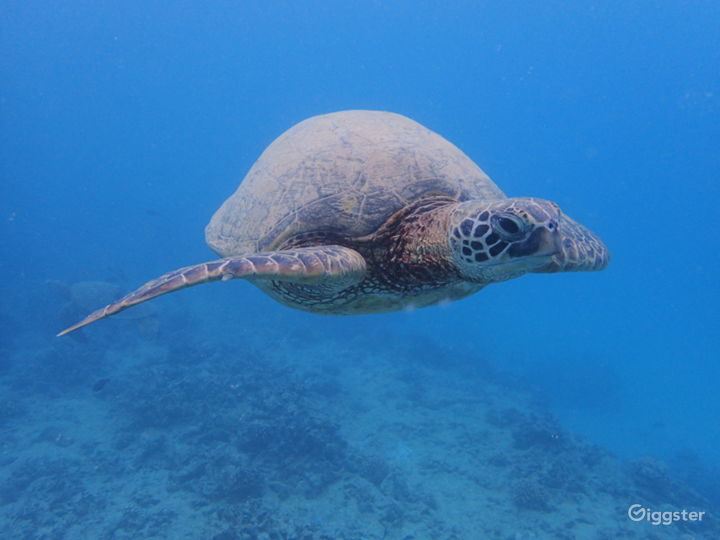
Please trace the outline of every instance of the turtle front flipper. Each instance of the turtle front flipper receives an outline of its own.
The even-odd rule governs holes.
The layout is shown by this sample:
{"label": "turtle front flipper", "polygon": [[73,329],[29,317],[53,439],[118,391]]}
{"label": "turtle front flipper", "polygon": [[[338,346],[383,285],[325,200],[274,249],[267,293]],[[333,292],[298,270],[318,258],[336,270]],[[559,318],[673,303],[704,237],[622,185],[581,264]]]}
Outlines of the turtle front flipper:
{"label": "turtle front flipper", "polygon": [[112,315],[130,307],[161,295],[198,284],[219,280],[242,279],[270,281],[282,281],[308,285],[321,286],[328,291],[340,291],[359,282],[365,276],[366,266],[364,258],[356,251],[340,246],[330,245],[237,256],[203,263],[178,269],[149,282],[133,292],[114,302],[94,312],[81,321],[56,335],[61,336],[101,319]]}

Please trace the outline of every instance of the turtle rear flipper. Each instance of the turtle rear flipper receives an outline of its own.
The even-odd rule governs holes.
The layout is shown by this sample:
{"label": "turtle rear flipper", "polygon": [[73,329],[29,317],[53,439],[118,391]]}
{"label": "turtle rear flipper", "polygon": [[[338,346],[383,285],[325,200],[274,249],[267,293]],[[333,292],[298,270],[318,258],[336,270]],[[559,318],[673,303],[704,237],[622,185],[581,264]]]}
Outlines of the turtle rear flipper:
{"label": "turtle rear flipper", "polygon": [[243,279],[269,281],[281,281],[321,287],[328,292],[334,290],[338,292],[361,281],[366,271],[365,259],[357,252],[346,247],[330,245],[243,255],[216,260],[178,269],[149,282],[133,292],[114,302],[92,313],[81,321],[56,335],[61,336],[101,319],[112,315],[130,307],[164,294],[195,285],[218,280]]}

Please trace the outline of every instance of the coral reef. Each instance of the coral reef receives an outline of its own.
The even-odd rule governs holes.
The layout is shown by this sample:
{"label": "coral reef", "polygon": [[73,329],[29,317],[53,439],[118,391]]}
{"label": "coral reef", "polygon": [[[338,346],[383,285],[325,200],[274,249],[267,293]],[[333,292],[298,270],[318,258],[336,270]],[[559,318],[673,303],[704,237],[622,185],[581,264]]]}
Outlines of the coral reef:
{"label": "coral reef", "polygon": [[0,427],[4,434],[0,456],[0,536],[16,538],[106,538],[319,539],[620,538],[720,537],[713,519],[659,528],[627,519],[627,506],[633,502],[668,510],[690,505],[709,512],[709,504],[656,460],[644,459],[627,464],[561,428],[555,419],[532,408],[532,399],[482,369],[448,368],[435,357],[414,363],[421,350],[401,345],[374,346],[365,341],[334,343],[328,337],[314,345],[301,337],[278,337],[258,331],[259,338],[231,344],[204,342],[179,334],[164,341],[153,338],[94,342],[67,341],[14,350],[8,364],[0,408]]}

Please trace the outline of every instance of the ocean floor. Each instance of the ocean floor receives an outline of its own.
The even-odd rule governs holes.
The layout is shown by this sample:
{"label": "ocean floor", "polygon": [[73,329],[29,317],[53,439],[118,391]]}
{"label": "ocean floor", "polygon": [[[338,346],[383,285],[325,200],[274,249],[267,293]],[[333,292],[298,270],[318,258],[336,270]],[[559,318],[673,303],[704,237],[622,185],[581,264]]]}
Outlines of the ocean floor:
{"label": "ocean floor", "polygon": [[346,339],[294,329],[275,329],[259,322],[224,342],[209,340],[204,332],[179,331],[170,335],[132,320],[103,322],[96,329],[65,339],[17,339],[1,343],[0,381],[0,537],[18,539],[406,539],[636,539],[720,538],[717,516],[707,513],[702,522],[678,521],[666,526],[628,519],[628,507],[634,503],[656,511],[711,510],[711,504],[671,474],[665,465],[651,457],[627,463],[562,428],[554,418],[540,411],[523,389],[470,353],[413,340],[377,335]]}

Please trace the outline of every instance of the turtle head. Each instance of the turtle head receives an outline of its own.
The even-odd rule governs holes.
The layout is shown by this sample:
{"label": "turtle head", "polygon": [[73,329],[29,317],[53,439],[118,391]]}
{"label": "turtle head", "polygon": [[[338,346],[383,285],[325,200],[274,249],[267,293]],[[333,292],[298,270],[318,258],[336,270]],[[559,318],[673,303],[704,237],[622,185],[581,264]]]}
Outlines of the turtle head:
{"label": "turtle head", "polygon": [[608,249],[596,235],[564,214],[555,203],[541,199],[531,198],[510,198],[491,202],[471,201],[458,204],[452,214],[449,238],[453,262],[463,277],[469,281],[489,283],[508,280],[529,272],[548,273],[552,272],[601,270],[607,266],[610,258]]}

